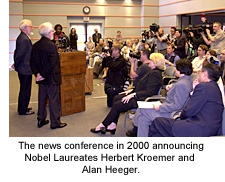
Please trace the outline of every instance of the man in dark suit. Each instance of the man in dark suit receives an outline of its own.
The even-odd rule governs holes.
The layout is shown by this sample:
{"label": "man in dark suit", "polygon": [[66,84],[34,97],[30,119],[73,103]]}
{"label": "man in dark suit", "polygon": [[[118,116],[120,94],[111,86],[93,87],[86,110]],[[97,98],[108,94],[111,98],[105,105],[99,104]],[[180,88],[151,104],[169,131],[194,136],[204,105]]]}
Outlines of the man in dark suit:
{"label": "man in dark suit", "polygon": [[176,36],[175,46],[175,50],[174,52],[181,58],[186,58],[185,48],[186,40],[185,35],[182,35],[182,33],[181,29],[177,29],[175,34]]}
{"label": "man in dark suit", "polygon": [[51,123],[50,128],[52,129],[65,127],[68,124],[64,123],[61,123],[60,118],[60,105],[59,90],[59,86],[61,81],[60,74],[60,63],[59,56],[57,51],[57,47],[55,45],[51,40],[53,39],[53,33],[52,24],[48,22],[39,25],[39,32],[42,36],[40,40],[34,44],[31,54],[31,67],[32,71],[36,76],[36,80],[39,85],[38,104],[38,124],[37,124],[39,128],[46,124],[50,123],[46,118],[47,114],[46,107],[47,96],[49,99],[49,103],[50,117]]}
{"label": "man in dark suit", "polygon": [[16,48],[14,54],[14,67],[18,74],[19,79],[20,83],[20,90],[18,100],[18,111],[19,115],[29,115],[34,114],[34,112],[30,110],[33,108],[28,108],[28,107],[30,100],[31,91],[32,79],[32,72],[30,66],[30,56],[32,48],[32,44],[29,36],[32,35],[32,29],[33,31],[32,22],[29,20],[25,19],[20,22],[20,28],[21,32],[16,41]]}
{"label": "man in dark suit", "polygon": [[185,106],[181,113],[181,120],[178,120],[160,117],[155,119],[151,125],[150,136],[155,137],[163,137],[161,136],[170,137],[201,137],[214,136],[218,134],[222,126],[222,115],[224,108],[222,99],[222,95],[217,83],[218,80],[221,75],[221,72],[219,66],[211,63],[207,63],[207,64],[203,66],[202,70],[200,71],[198,79],[199,83],[195,88],[193,94]]}
{"label": "man in dark suit", "polygon": [[95,33],[92,35],[92,39],[95,44],[95,48],[97,45],[98,42],[99,44],[99,41],[101,38],[102,37],[100,33],[98,33],[98,29],[94,29]]}

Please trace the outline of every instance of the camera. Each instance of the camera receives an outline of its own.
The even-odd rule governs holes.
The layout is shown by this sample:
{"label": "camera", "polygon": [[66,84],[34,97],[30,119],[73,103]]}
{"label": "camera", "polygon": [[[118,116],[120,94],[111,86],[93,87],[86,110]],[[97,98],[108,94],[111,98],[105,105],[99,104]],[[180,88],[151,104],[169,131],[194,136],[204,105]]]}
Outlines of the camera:
{"label": "camera", "polygon": [[129,56],[132,58],[140,59],[141,55],[140,52],[135,53],[132,51],[130,51]]}
{"label": "camera", "polygon": [[145,30],[143,30],[141,36],[142,34],[142,39],[147,38],[148,40],[149,36],[149,32]]}
{"label": "camera", "polygon": [[194,25],[190,25],[183,30],[183,31],[187,36],[189,38],[191,37],[190,32],[194,32],[193,33],[195,37],[199,36],[200,32],[204,32],[206,35],[206,29],[209,29],[211,34],[213,33],[213,23],[202,23],[204,24]]}
{"label": "camera", "polygon": [[111,56],[111,52],[112,52],[110,48],[106,46],[102,48],[102,53],[106,53],[109,52]]}
{"label": "camera", "polygon": [[157,33],[160,27],[160,26],[155,23],[151,23],[153,24],[149,26],[150,30],[154,32],[155,35],[156,31]]}
{"label": "camera", "polygon": [[57,47],[60,48],[67,48],[67,44],[68,44],[67,40],[65,36],[59,36],[58,40],[56,42]]}
{"label": "camera", "polygon": [[220,65],[220,61],[214,56],[210,56],[212,57],[207,58],[208,62],[211,63],[218,65]]}

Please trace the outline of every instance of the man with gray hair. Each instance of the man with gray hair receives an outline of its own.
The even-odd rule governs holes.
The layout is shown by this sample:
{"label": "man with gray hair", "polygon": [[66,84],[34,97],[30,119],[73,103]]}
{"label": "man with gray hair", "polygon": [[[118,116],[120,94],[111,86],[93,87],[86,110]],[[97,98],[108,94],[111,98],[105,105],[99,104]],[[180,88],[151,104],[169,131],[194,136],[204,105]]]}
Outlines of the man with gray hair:
{"label": "man with gray hair", "polygon": [[30,57],[32,48],[32,44],[29,36],[33,34],[32,31],[33,30],[32,23],[30,20],[25,19],[20,22],[20,26],[19,27],[21,31],[20,35],[17,37],[16,44],[16,48],[14,52],[14,65],[13,65],[15,69],[18,73],[18,75],[20,83],[20,90],[18,100],[18,111],[19,115],[30,115],[35,113],[31,110],[33,109],[28,107],[30,100],[31,93],[32,77],[32,72],[30,66]]}
{"label": "man with gray hair", "polygon": [[42,38],[34,44],[31,54],[31,68],[33,73],[36,77],[36,81],[39,85],[38,104],[38,123],[37,125],[39,128],[49,123],[46,119],[47,115],[46,106],[47,96],[49,99],[49,103],[50,119],[51,123],[50,128],[53,129],[65,127],[68,124],[64,123],[61,123],[60,118],[60,105],[59,88],[61,79],[60,76],[60,61],[56,45],[51,41],[53,38],[53,32],[52,23],[46,22],[39,26],[39,32]]}
{"label": "man with gray hair", "polygon": [[207,33],[209,39],[207,39],[204,33],[204,32],[199,33],[202,35],[202,36],[206,44],[211,46],[210,48],[211,50],[215,50],[217,54],[217,58],[220,59],[220,55],[222,51],[222,50],[225,46],[225,32],[220,28],[222,28],[222,24],[219,22],[215,22],[213,25],[213,31],[215,34],[216,35],[212,36],[209,29],[206,29],[206,33]]}

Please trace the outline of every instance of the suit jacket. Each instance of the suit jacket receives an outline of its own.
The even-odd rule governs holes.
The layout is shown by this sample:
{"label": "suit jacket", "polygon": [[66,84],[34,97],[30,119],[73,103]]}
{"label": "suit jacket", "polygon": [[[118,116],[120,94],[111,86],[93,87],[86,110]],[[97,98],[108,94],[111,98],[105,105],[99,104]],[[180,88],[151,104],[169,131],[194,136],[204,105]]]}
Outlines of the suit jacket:
{"label": "suit jacket", "polygon": [[16,48],[14,52],[14,62],[15,70],[19,73],[25,75],[32,75],[32,72],[30,66],[30,57],[32,48],[32,44],[30,39],[29,38],[25,33],[21,31],[20,35],[17,37],[16,44]]}
{"label": "suit jacket", "polygon": [[60,61],[56,45],[49,39],[45,37],[42,37],[39,41],[34,44],[32,49],[31,56],[31,63],[30,61],[32,72],[35,74],[40,73],[42,77],[46,78],[45,79],[45,80],[39,82],[37,82],[41,84],[52,85],[60,84],[61,79],[60,72]]}
{"label": "suit jacket", "polygon": [[172,131],[175,136],[185,136],[189,137],[196,136],[202,137],[211,136],[215,136],[222,124],[222,113],[224,109],[221,92],[218,86],[218,84],[214,81],[207,82],[201,83],[196,86],[193,94],[184,108],[181,114],[182,120],[178,120],[173,124]]}
{"label": "suit jacket", "polygon": [[180,37],[179,36],[178,40],[175,41],[175,44],[177,47],[174,52],[181,58],[186,58],[185,47],[186,39],[185,41],[185,36],[184,35]]}
{"label": "suit jacket", "polygon": [[186,76],[186,75],[182,77],[178,79],[178,80],[172,87],[168,92],[167,96],[166,96],[165,100],[160,107],[160,112],[164,113],[168,112],[169,113],[173,113],[171,112],[182,110],[189,97],[190,92],[193,90],[193,82],[190,76]]}
{"label": "suit jacket", "polygon": [[[96,37],[96,33],[95,32],[92,36],[93,43],[94,42],[96,43],[94,44],[99,43],[99,39],[101,38],[101,34],[99,32]],[[98,36],[98,42],[96,39]]]}

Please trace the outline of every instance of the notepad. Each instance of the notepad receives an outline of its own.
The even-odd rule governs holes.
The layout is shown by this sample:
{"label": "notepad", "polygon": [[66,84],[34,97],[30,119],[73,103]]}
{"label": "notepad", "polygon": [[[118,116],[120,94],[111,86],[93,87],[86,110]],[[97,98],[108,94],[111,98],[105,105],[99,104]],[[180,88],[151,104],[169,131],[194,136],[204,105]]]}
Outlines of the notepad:
{"label": "notepad", "polygon": [[139,108],[143,108],[148,109],[149,108],[153,108],[153,105],[159,105],[163,104],[159,101],[148,102],[142,101],[137,101],[137,102]]}

